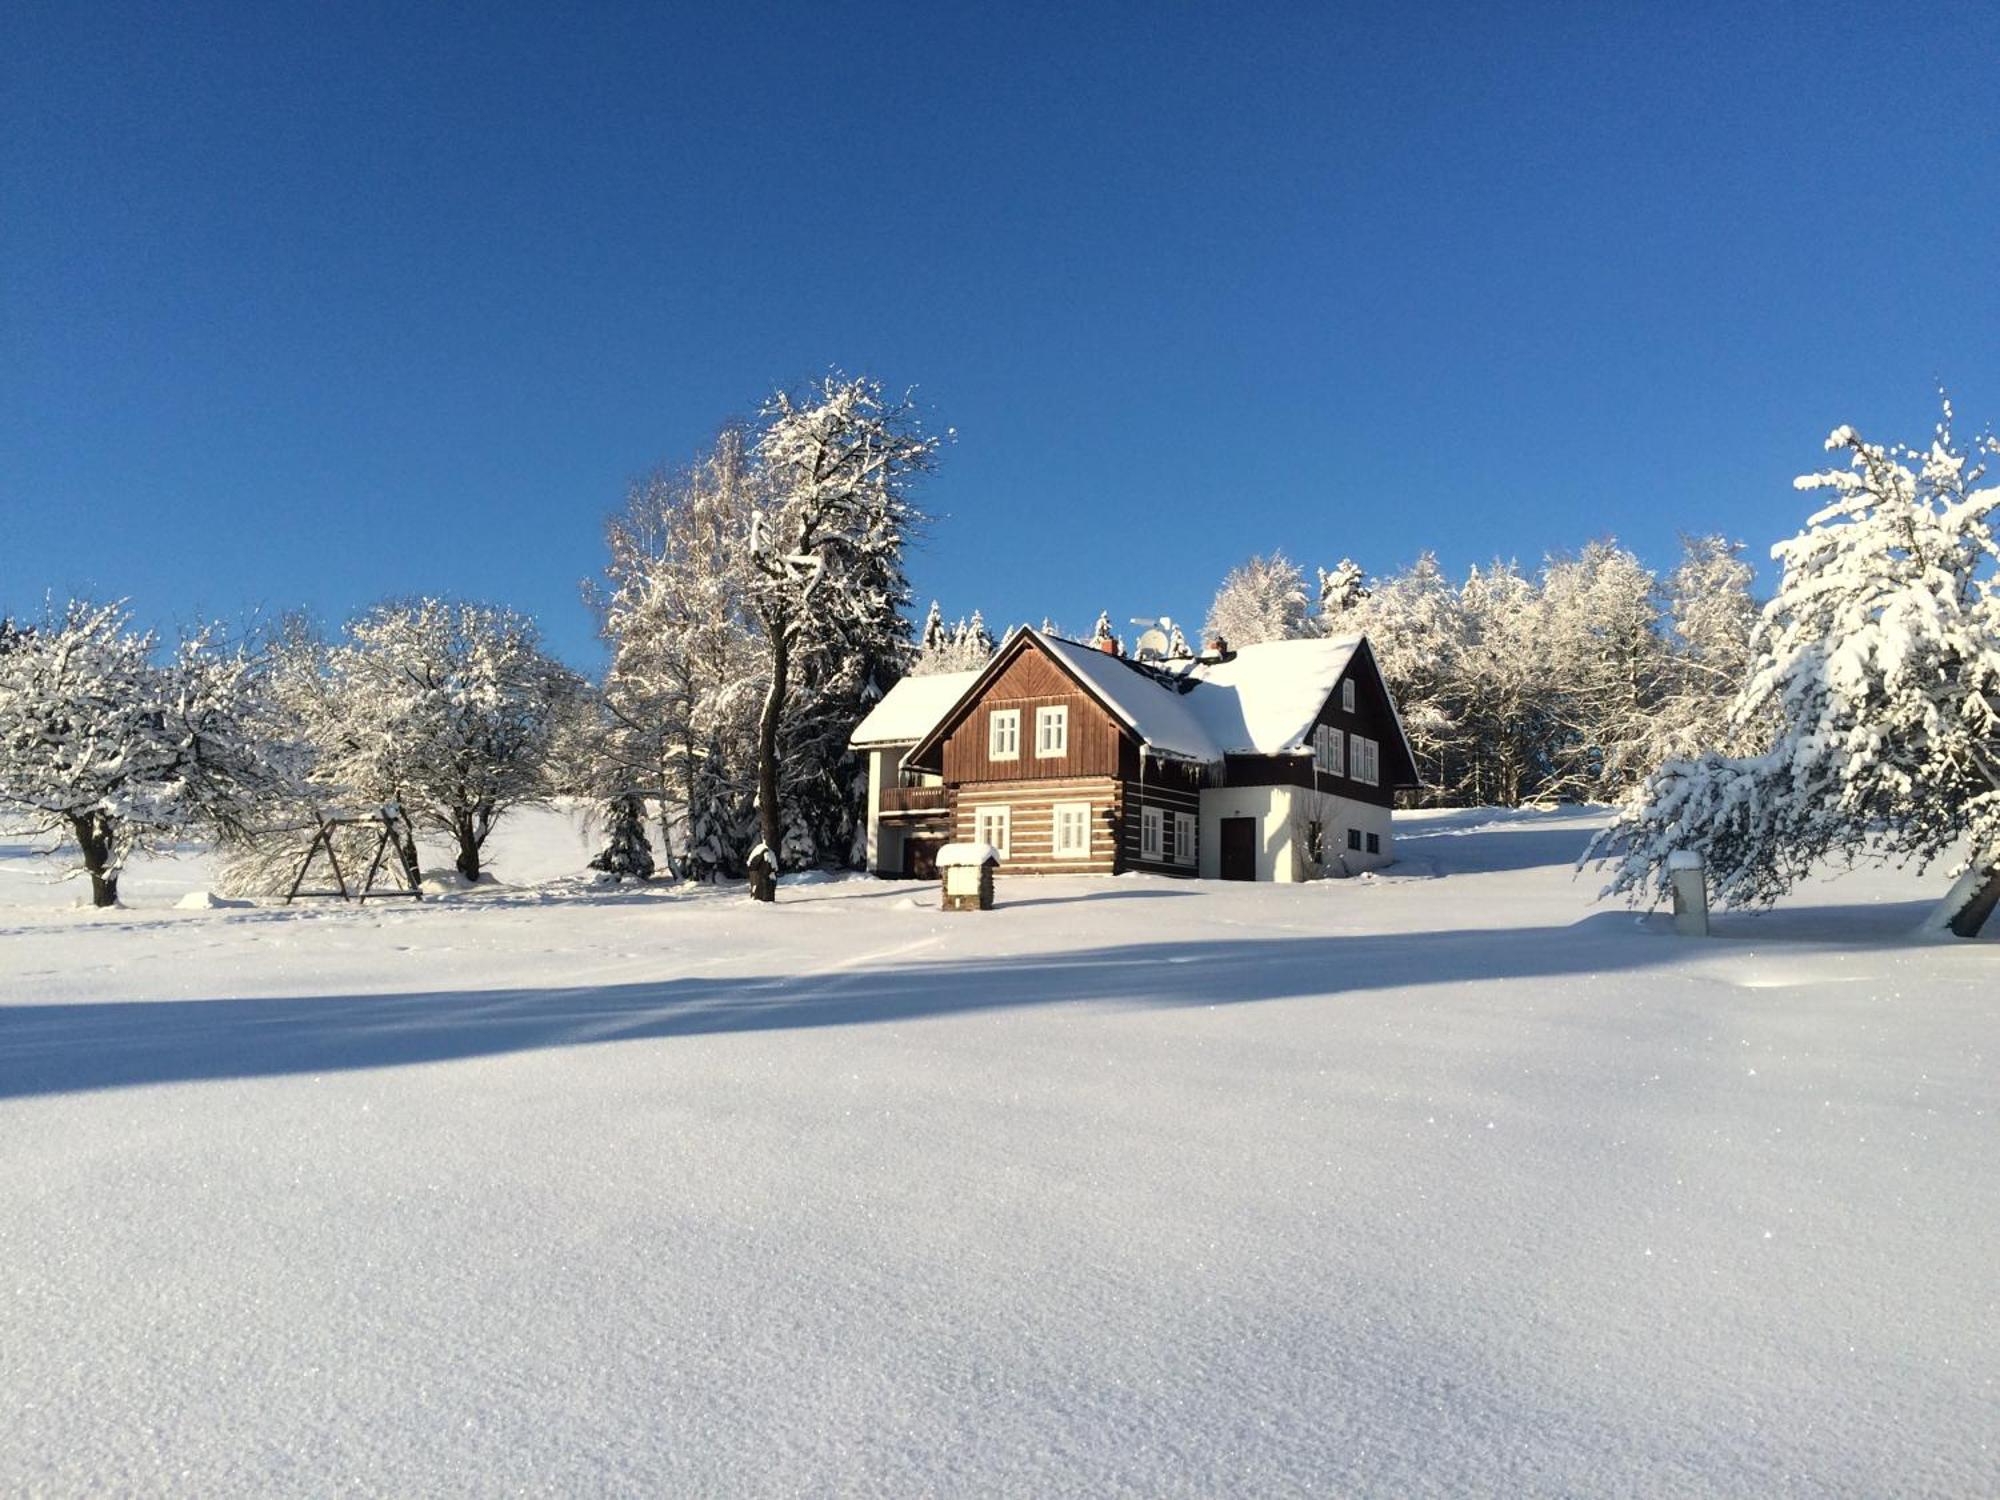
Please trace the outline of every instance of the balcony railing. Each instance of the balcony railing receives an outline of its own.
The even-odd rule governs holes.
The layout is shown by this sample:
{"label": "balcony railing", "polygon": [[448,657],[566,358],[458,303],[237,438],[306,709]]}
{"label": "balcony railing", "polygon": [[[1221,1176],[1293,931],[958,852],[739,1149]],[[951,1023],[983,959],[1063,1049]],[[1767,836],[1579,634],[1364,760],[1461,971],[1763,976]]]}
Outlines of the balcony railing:
{"label": "balcony railing", "polygon": [[884,814],[942,812],[949,809],[949,789],[939,786],[925,787],[895,787],[883,788],[881,796],[881,810]]}

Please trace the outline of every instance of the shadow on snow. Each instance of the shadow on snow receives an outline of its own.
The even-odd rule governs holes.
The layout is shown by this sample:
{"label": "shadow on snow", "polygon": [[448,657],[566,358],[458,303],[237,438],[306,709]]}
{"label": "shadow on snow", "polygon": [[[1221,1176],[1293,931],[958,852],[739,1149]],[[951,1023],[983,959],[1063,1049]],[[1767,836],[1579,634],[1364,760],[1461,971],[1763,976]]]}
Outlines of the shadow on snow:
{"label": "shadow on snow", "polygon": [[377,1068],[618,1041],[892,1022],[992,1010],[1070,1004],[1156,1008],[1222,1005],[1310,996],[1337,997],[1495,979],[1614,973],[1671,963],[1689,952],[1679,941],[1634,929],[1630,912],[1604,912],[1567,927],[1142,943],[1036,955],[906,963],[881,969],[783,975],[685,976],[601,986],[331,996],[28,1005],[0,1008],[0,1099],[127,1086]]}

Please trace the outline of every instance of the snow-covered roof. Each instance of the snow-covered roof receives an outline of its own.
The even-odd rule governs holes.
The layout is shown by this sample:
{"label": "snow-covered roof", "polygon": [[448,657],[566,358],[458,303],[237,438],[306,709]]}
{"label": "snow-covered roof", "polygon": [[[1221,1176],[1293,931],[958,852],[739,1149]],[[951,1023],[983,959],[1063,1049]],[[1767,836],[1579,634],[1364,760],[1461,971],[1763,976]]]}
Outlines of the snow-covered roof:
{"label": "snow-covered roof", "polygon": [[1050,653],[1084,683],[1114,715],[1121,719],[1148,747],[1160,754],[1205,762],[1218,760],[1223,752],[1190,706],[1194,692],[1183,694],[1177,686],[1164,683],[1123,659],[1096,648],[1036,631],[1031,633]]}
{"label": "snow-covered roof", "polygon": [[857,748],[914,743],[924,737],[958,701],[979,675],[977,670],[921,676],[907,676],[900,679],[862,721],[851,735],[850,746]]}
{"label": "snow-covered roof", "polygon": [[[1084,644],[1031,629],[1022,632],[1066,669],[1155,755],[1212,764],[1231,754],[1276,756],[1309,752],[1312,727],[1364,641],[1361,636],[1267,642],[1241,648],[1225,660],[1193,660],[1144,666]],[[901,680],[854,732],[853,745],[921,744],[939,728],[985,673],[965,672]],[[986,671],[1000,667],[997,655]]]}
{"label": "snow-covered roof", "polygon": [[1195,683],[1183,701],[1220,752],[1227,754],[1283,755],[1306,749],[1315,720],[1346,671],[1362,637],[1272,641],[1243,647],[1227,660],[1194,662],[1184,670]]}

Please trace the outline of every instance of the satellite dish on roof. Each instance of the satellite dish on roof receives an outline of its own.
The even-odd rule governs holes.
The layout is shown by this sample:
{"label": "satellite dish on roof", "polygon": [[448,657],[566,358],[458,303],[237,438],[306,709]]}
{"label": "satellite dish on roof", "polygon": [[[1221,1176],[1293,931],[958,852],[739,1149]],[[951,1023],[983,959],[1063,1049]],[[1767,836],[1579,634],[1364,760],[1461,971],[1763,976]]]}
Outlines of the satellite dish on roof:
{"label": "satellite dish on roof", "polygon": [[1170,644],[1168,633],[1157,626],[1152,626],[1144,631],[1137,639],[1135,646],[1135,656],[1142,661],[1165,660]]}

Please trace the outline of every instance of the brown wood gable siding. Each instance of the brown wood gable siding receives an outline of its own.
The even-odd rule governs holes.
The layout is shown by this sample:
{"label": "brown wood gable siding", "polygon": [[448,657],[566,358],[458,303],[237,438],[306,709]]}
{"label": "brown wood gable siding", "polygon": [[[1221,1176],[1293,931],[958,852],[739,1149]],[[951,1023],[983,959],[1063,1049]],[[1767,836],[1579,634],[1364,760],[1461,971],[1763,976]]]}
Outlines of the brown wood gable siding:
{"label": "brown wood gable siding", "polygon": [[[954,840],[970,843],[978,838],[978,809],[1003,805],[1009,809],[1009,850],[1000,868],[1000,874],[1112,874],[1118,871],[1119,834],[1123,810],[1122,784],[1114,777],[1086,776],[1056,779],[1048,777],[969,784],[957,789],[954,798]],[[1088,856],[1054,855],[1054,805],[1088,802],[1093,812]]]}
{"label": "brown wood gable siding", "polygon": [[[952,785],[1116,775],[1119,765],[1119,746],[1125,736],[1121,725],[1040,650],[1030,646],[1018,655],[968,708],[942,744],[943,781]],[[1060,704],[1069,709],[1068,748],[1065,755],[1046,757],[1036,755],[1035,709]],[[1020,712],[1019,758],[996,760],[989,756],[989,716],[996,709]]]}

